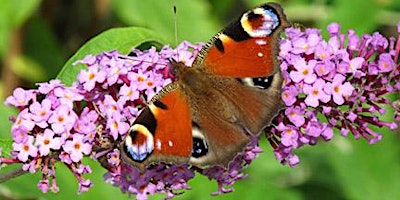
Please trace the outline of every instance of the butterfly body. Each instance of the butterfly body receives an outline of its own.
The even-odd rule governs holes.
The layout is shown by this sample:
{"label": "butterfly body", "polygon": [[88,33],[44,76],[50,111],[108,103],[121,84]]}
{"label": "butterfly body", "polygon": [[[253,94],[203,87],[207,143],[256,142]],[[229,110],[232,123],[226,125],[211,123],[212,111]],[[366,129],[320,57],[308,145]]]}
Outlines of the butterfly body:
{"label": "butterfly body", "polygon": [[[280,31],[289,25],[280,6],[273,3],[268,3],[247,12],[211,39],[201,51],[190,68],[179,62],[171,60],[172,71],[177,79],[156,95],[138,117],[128,133],[122,147],[122,157],[124,161],[143,169],[150,164],[158,162],[164,162],[177,164],[186,163],[201,167],[212,165],[218,165],[227,166],[236,154],[240,153],[249,142],[249,136],[259,134],[270,122],[283,105],[280,99],[280,92],[282,81],[276,57]],[[262,84],[258,84],[257,80],[261,80]]]}

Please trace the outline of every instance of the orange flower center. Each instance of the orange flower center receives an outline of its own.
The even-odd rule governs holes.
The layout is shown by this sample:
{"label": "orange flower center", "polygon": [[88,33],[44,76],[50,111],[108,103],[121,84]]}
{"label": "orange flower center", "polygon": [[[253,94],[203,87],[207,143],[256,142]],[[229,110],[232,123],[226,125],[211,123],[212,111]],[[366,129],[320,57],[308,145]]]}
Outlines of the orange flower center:
{"label": "orange flower center", "polygon": [[139,81],[137,82],[141,82],[145,81],[145,78],[143,76],[139,76],[137,80]]}
{"label": "orange flower center", "polygon": [[119,123],[115,122],[114,121],[113,126],[115,129],[118,129],[118,124]]}
{"label": "orange flower center", "polygon": [[58,119],[59,122],[63,122],[64,121],[64,117],[63,116],[59,116]]}
{"label": "orange flower center", "polygon": [[91,80],[95,78],[95,74],[91,73],[90,73],[88,78],[90,79],[88,80]]}
{"label": "orange flower center", "polygon": [[81,146],[80,143],[75,143],[74,146],[75,149],[79,150]]}
{"label": "orange flower center", "polygon": [[340,91],[339,86],[335,86],[334,89],[335,92],[338,93],[339,93],[339,89]]}
{"label": "orange flower center", "polygon": [[40,117],[41,115],[42,117],[46,115],[46,111],[42,110],[40,113]]}

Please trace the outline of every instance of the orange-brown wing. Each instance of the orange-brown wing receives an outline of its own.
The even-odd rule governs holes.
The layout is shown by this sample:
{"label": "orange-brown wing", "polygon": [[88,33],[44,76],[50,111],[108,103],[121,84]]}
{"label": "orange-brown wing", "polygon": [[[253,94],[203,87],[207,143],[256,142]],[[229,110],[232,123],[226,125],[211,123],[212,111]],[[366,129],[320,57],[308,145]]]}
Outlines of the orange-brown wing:
{"label": "orange-brown wing", "polygon": [[193,66],[200,68],[206,72],[217,75],[239,78],[248,77],[266,77],[273,74],[279,70],[278,65],[277,56],[279,40],[279,35],[282,30],[289,25],[281,7],[277,4],[273,3],[268,3],[244,13],[240,18],[229,25],[209,41],[199,54],[194,63]]}
{"label": "orange-brown wing", "polygon": [[258,38],[253,38],[241,41],[236,41],[229,37],[223,34],[218,35],[216,40],[221,40],[225,50],[222,51],[215,45],[210,48],[204,61],[203,65],[209,68],[213,74],[234,77],[256,77],[267,76],[277,71],[275,63],[276,57],[274,43],[276,43],[272,37]]}
{"label": "orange-brown wing", "polygon": [[[216,165],[227,167],[230,161],[239,153],[243,152],[244,148],[250,141],[243,128],[233,123],[230,123],[214,113],[212,109],[205,109],[201,110],[198,110],[196,114],[197,116],[193,128],[193,139],[194,143],[192,155],[190,159],[190,163],[198,167],[204,167]],[[202,146],[198,145],[202,143]]]}
{"label": "orange-brown wing", "polygon": [[[239,19],[229,25],[208,42],[196,58],[193,64],[193,68],[205,74],[209,78],[199,85],[207,86],[208,90],[202,92],[205,94],[198,94],[199,90],[194,81],[187,81],[192,84],[193,89],[200,98],[191,99],[192,95],[188,95],[191,105],[193,121],[197,125],[193,127],[194,147],[190,163],[202,167],[210,165],[221,165],[226,167],[236,154],[242,152],[244,147],[249,141],[249,135],[257,135],[267,126],[283,105],[280,99],[282,80],[278,65],[277,56],[280,32],[289,25],[280,5],[273,3],[268,3],[247,12]],[[202,101],[196,99],[205,99],[209,101]]]}
{"label": "orange-brown wing", "polygon": [[282,79],[279,72],[271,76],[270,87],[263,90],[257,88],[245,86],[234,79],[217,76],[209,78],[209,82],[203,84],[208,85],[207,90],[197,96],[193,95],[188,95],[192,111],[192,119],[194,123],[193,130],[193,152],[190,161],[191,164],[201,167],[212,165],[221,165],[227,167],[229,163],[237,154],[242,152],[244,148],[249,142],[249,135],[258,135],[270,122],[282,107],[282,103],[280,100],[280,87],[282,83]]}
{"label": "orange-brown wing", "polygon": [[145,109],[140,114],[129,131],[122,145],[122,155],[124,161],[136,166],[143,170],[147,166],[152,163],[159,162],[172,162],[176,164],[185,163],[189,160],[192,150],[192,125],[189,107],[187,100],[176,84],[170,84],[159,93]]}

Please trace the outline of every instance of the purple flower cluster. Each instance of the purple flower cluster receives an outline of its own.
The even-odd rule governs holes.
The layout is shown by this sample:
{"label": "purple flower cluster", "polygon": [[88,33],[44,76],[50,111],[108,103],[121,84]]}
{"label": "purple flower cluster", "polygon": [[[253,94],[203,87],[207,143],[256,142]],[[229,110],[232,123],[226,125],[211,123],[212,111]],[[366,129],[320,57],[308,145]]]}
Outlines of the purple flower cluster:
{"label": "purple flower cluster", "polygon": [[[104,177],[105,181],[110,183],[116,187],[120,187],[122,192],[136,195],[136,199],[147,199],[149,194],[150,195],[157,193],[162,193],[167,194],[166,199],[172,198],[178,194],[176,191],[186,190],[191,189],[186,182],[194,177],[194,171],[190,169],[188,165],[168,165],[161,163],[148,167],[144,172],[140,172],[137,168],[123,162],[119,162],[120,164],[111,167]],[[113,153],[118,153],[114,151]]]}
{"label": "purple flower cluster", "polygon": [[12,95],[6,101],[7,105],[18,108],[20,112],[16,118],[12,118],[12,136],[14,140],[12,158],[0,158],[0,162],[9,164],[14,163],[23,163],[23,169],[33,173],[40,170],[43,174],[43,179],[39,181],[38,186],[42,192],[52,191],[56,193],[59,189],[56,184],[55,167],[56,162],[63,162],[75,176],[79,183],[79,192],[87,191],[93,184],[90,180],[85,179],[81,176],[92,171],[89,167],[82,164],[82,158],[87,154],[98,160],[110,171],[105,175],[105,180],[119,187],[122,191],[138,195],[137,198],[144,199],[150,194],[159,193],[167,193],[169,197],[175,196],[176,191],[189,188],[186,182],[194,176],[194,171],[189,169],[187,165],[181,166],[166,165],[161,163],[142,172],[131,166],[121,162],[119,154],[119,144],[121,143],[138,113],[154,95],[173,80],[168,66],[170,57],[190,65],[203,45],[198,46],[184,42],[175,50],[166,46],[158,53],[155,48],[142,52],[136,49],[132,51],[133,56],[123,55],[115,51],[102,53],[95,56],[89,55],[75,64],[86,64],[87,69],[80,72],[75,83],[69,87],[63,85],[57,80],[53,80],[48,83],[39,84],[38,89],[30,90],[16,89]]}
{"label": "purple flower cluster", "polygon": [[242,153],[237,155],[229,164],[227,170],[223,167],[219,166],[213,166],[209,168],[205,169],[197,169],[198,172],[206,176],[212,180],[216,180],[218,184],[218,191],[213,193],[212,195],[219,195],[224,193],[228,193],[233,191],[232,185],[237,181],[243,179],[248,176],[241,171],[247,168],[254,159],[258,157],[259,153],[263,151],[258,145],[258,137],[252,137],[251,142],[247,145]]}
{"label": "purple flower cluster", "polygon": [[[136,199],[147,199],[148,195],[159,193],[166,194],[166,198],[172,198],[183,190],[190,189],[187,183],[198,172],[217,182],[219,188],[215,195],[233,191],[230,187],[237,181],[246,177],[243,171],[262,150],[258,145],[258,138],[252,138],[252,142],[229,165],[227,169],[217,166],[201,169],[187,165],[172,165],[161,163],[153,165],[142,171],[120,160],[120,151],[119,146],[139,112],[153,96],[174,79],[170,72],[168,59],[173,58],[190,66],[202,46],[183,42],[175,49],[165,46],[158,53],[154,47],[146,51],[132,50],[132,56],[123,55],[115,51],[102,53],[98,55],[89,55],[75,64],[84,64],[88,68],[81,71],[72,86],[64,86],[57,80],[39,84],[38,89],[30,90],[16,89],[13,95],[6,100],[6,104],[17,108],[21,111],[16,118],[12,118],[13,125],[11,131],[14,142],[11,159],[0,157],[0,163],[23,163],[23,169],[32,173],[42,171],[43,179],[39,181],[38,186],[43,192],[59,190],[56,183],[55,162],[63,162],[79,181],[79,192],[87,191],[93,184],[90,180],[83,178],[84,174],[91,173],[90,167],[82,164],[82,158],[89,155],[100,162],[108,171],[104,176],[105,181],[119,188],[124,192],[137,195]],[[331,36],[328,41],[323,40],[319,31],[315,29],[308,29],[303,32],[298,29],[290,28],[286,29],[286,37],[281,41],[279,57],[282,62],[281,67],[285,81],[283,88],[282,98],[287,106],[273,121],[274,126],[266,129],[266,134],[278,160],[283,164],[296,165],[300,160],[292,151],[306,144],[315,144],[320,137],[326,140],[333,138],[335,128],[343,135],[353,134],[355,138],[365,137],[371,144],[381,140],[381,135],[373,131],[371,126],[396,128],[396,123],[383,121],[377,117],[385,113],[384,104],[391,104],[385,94],[398,92],[400,88],[400,71],[398,61],[400,49],[400,40],[387,39],[377,33],[360,38],[351,30],[347,35],[341,34],[337,23],[327,27]],[[396,101],[392,104],[395,109],[395,120],[400,121],[400,102]]]}
{"label": "purple flower cluster", "polygon": [[[6,99],[6,104],[17,108],[21,111],[16,118],[12,118],[13,124],[11,130],[12,137],[14,141],[12,153],[13,159],[7,162],[19,162],[24,164],[23,169],[32,173],[40,170],[43,174],[43,178],[38,184],[39,188],[44,192],[48,190],[55,192],[59,190],[56,183],[55,170],[55,162],[62,161],[68,166],[79,181],[80,187],[80,191],[85,191],[93,184],[82,178],[83,174],[90,172],[90,167],[83,165],[81,161],[84,155],[89,155],[92,150],[91,139],[87,137],[88,133],[80,132],[75,125],[91,119],[79,116],[86,115],[86,111],[75,110],[73,105],[82,101],[84,97],[79,94],[79,90],[75,87],[67,87],[63,85],[58,80],[54,80],[47,83],[40,84],[37,90],[24,90],[19,88],[14,91],[13,95]],[[93,123],[97,119],[98,115],[94,113],[94,118]],[[84,168],[87,170],[78,170]],[[51,187],[50,180],[52,181]]]}
{"label": "purple flower cluster", "polygon": [[180,194],[176,192],[184,189],[189,190],[190,188],[187,182],[194,177],[196,171],[197,172],[206,176],[211,180],[216,180],[218,184],[218,191],[212,194],[217,195],[225,193],[232,192],[233,188],[225,188],[230,187],[237,181],[247,177],[242,171],[249,166],[253,159],[257,158],[262,149],[258,145],[258,137],[253,137],[251,142],[244,150],[244,154],[238,154],[229,165],[227,169],[220,166],[213,166],[206,169],[202,169],[187,165],[172,165],[161,163],[147,167],[145,171],[141,172],[135,167],[127,164],[119,160],[119,151],[115,149],[107,155],[108,161],[106,168],[110,171],[105,174],[105,181],[110,183],[116,187],[120,187],[122,192],[127,192],[131,194],[137,194],[136,199],[147,199],[148,195],[159,193],[163,193],[167,195],[166,200]]}
{"label": "purple flower cluster", "polygon": [[306,144],[315,145],[319,138],[330,140],[334,135],[334,129],[338,130],[342,136],[347,136],[350,132],[356,139],[365,138],[371,144],[375,143],[381,139],[382,135],[374,131],[372,127],[387,127],[393,130],[397,128],[395,121],[400,121],[398,114],[392,122],[382,121],[378,116],[385,114],[386,110],[385,105],[390,105],[391,101],[386,94],[400,92],[400,67],[398,63],[400,44],[399,39],[392,38],[388,40],[380,34],[357,36],[353,30],[348,30],[347,35],[340,33],[340,24],[334,23],[328,26],[329,40],[323,40],[320,31],[316,29],[306,29],[303,33],[300,29],[290,28],[286,29],[286,38],[281,40],[279,57],[282,62],[281,68],[284,79],[282,98],[287,107],[274,121],[276,126],[269,128],[266,132],[267,138],[274,149],[276,157],[280,162],[293,166],[299,163],[299,158],[292,151]]}

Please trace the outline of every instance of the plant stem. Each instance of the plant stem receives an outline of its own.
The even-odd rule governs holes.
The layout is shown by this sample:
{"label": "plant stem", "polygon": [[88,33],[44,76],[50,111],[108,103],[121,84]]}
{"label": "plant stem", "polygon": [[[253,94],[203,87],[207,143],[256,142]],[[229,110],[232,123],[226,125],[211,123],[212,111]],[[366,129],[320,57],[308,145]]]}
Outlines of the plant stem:
{"label": "plant stem", "polygon": [[6,182],[7,181],[13,178],[14,178],[18,177],[27,173],[29,171],[25,171],[21,168],[16,168],[18,169],[14,169],[10,171],[0,174],[0,183]]}

